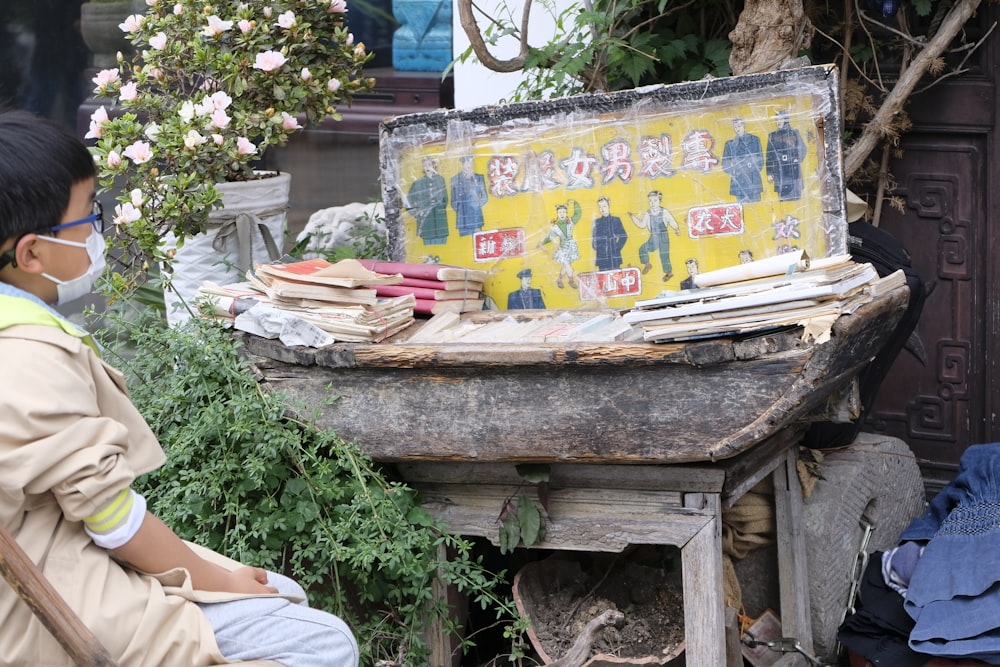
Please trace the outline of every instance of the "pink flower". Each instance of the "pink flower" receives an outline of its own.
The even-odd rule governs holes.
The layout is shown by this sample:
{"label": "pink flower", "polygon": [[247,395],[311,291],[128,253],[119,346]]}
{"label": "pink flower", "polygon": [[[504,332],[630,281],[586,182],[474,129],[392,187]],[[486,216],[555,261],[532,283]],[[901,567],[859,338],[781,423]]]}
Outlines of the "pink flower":
{"label": "pink flower", "polygon": [[145,0],[146,4],[151,7],[155,6],[159,4],[160,0]]}
{"label": "pink flower", "polygon": [[240,155],[249,155],[256,152],[256,146],[245,137],[239,137],[237,141],[237,153]]}
{"label": "pink flower", "polygon": [[161,31],[154,36],[149,39],[149,43],[151,47],[158,51],[163,49],[166,45],[167,41],[167,37],[165,33]]}
{"label": "pink flower", "polygon": [[255,59],[254,68],[267,72],[272,71],[280,67],[286,62],[286,57],[279,52],[271,50],[257,54]]}
{"label": "pink flower", "polygon": [[131,160],[135,164],[142,164],[151,160],[153,156],[153,152],[149,143],[141,141],[137,141],[124,149],[123,155]]}
{"label": "pink flower", "polygon": [[215,37],[228,30],[233,26],[233,21],[223,21],[218,16],[212,15],[207,18],[207,25],[204,29],[202,34],[209,37]]}
{"label": "pink flower", "polygon": [[193,149],[205,143],[207,139],[195,130],[189,130],[184,137],[184,144],[186,149]]}
{"label": "pink flower", "polygon": [[185,100],[178,111],[178,114],[181,119],[187,123],[189,123],[193,120],[196,111],[194,102],[190,100]]}
{"label": "pink flower", "polygon": [[113,169],[118,167],[121,165],[122,159],[121,155],[117,151],[111,150],[108,154],[106,159],[106,163],[109,168]]}
{"label": "pink flower", "polygon": [[120,226],[126,224],[139,220],[142,216],[141,211],[131,203],[124,203],[116,206],[113,221],[116,226]]}
{"label": "pink flower", "polygon": [[271,7],[270,6],[266,6],[263,8],[263,12],[266,18],[271,18],[273,12]]}
{"label": "pink flower", "polygon": [[283,129],[288,130],[292,130],[299,129],[301,126],[295,116],[292,116],[286,112],[281,112],[282,120],[282,125]]}
{"label": "pink flower", "polygon": [[214,143],[218,146],[222,146],[224,142],[224,138],[223,135],[214,132],[211,136]]}
{"label": "pink flower", "polygon": [[329,14],[330,13],[345,13],[347,10],[346,0],[330,0],[330,4],[327,10]]}
{"label": "pink flower", "polygon": [[312,74],[308,68],[304,67],[301,71],[300,76],[303,81],[306,82],[310,81],[312,78]]}
{"label": "pink flower", "polygon": [[178,3],[173,6],[173,14],[178,15],[179,15],[183,14],[184,10],[183,5],[179,3]]}
{"label": "pink flower", "polygon": [[85,138],[93,138],[98,139],[102,138],[104,125],[109,122],[109,117],[105,107],[101,106],[92,113],[89,125],[89,131],[85,134]]}
{"label": "pink flower", "polygon": [[131,101],[135,100],[138,94],[136,82],[129,82],[121,87],[120,92],[120,99],[123,101]]}
{"label": "pink flower", "polygon": [[209,126],[224,129],[230,122],[230,118],[223,109],[216,109],[211,113]]}
{"label": "pink flower", "polygon": [[242,34],[247,34],[251,29],[251,24],[249,20],[243,19],[238,22],[238,27]]}
{"label": "pink flower", "polygon": [[292,29],[296,24],[296,18],[293,12],[290,10],[279,15],[277,22],[279,26],[285,29]]}
{"label": "pink flower", "polygon": [[92,80],[100,90],[104,91],[109,85],[119,82],[119,71],[116,69],[106,69],[98,72],[98,73]]}
{"label": "pink flower", "polygon": [[136,32],[140,29],[145,17],[141,14],[134,14],[127,17],[123,23],[119,24],[119,28],[124,32],[130,34]]}
{"label": "pink flower", "polygon": [[329,80],[327,84],[327,88],[332,92],[336,92],[341,87],[341,83],[338,79],[334,78]]}
{"label": "pink flower", "polygon": [[212,108],[219,110],[227,109],[232,104],[232,97],[228,95],[225,91],[217,91],[211,95],[208,99],[211,103]]}

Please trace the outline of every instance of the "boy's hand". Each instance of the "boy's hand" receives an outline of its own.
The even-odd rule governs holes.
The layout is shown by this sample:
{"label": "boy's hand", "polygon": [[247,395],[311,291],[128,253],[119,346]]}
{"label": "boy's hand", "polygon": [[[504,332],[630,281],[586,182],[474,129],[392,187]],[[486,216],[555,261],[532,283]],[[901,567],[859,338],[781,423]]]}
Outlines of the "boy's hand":
{"label": "boy's hand", "polygon": [[277,588],[267,585],[267,575],[265,569],[254,567],[243,567],[227,573],[227,585],[226,592],[249,594],[277,594]]}

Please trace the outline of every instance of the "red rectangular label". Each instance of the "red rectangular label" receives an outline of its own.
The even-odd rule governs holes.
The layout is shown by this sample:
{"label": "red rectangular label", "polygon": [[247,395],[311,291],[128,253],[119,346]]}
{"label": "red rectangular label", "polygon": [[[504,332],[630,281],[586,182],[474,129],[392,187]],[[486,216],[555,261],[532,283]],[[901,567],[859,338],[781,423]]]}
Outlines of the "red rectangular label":
{"label": "red rectangular label", "polygon": [[524,256],[525,252],[525,233],[523,227],[497,230],[476,232],[473,236],[474,248],[474,259],[478,262],[491,261],[504,258]]}

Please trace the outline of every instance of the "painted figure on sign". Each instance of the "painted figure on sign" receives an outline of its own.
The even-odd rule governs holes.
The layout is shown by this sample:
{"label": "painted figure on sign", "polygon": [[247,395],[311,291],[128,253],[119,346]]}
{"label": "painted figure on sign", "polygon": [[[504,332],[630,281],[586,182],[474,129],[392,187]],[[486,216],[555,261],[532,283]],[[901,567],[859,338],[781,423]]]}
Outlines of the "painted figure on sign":
{"label": "painted figure on sign", "polygon": [[596,255],[595,261],[598,270],[609,270],[621,268],[622,263],[622,250],[627,240],[627,234],[620,217],[611,215],[610,210],[610,200],[602,195],[597,201],[599,212],[595,212],[592,229],[592,246]]}
{"label": "painted figure on sign", "polygon": [[446,243],[449,232],[447,216],[448,195],[444,178],[438,172],[433,158],[425,157],[422,162],[424,175],[416,180],[411,186],[404,202],[409,212],[417,220],[417,233],[426,245],[440,245]]}
{"label": "painted figure on sign", "polygon": [[[542,247],[547,244],[554,241],[558,243],[558,247],[553,254],[553,259],[560,264],[560,270],[556,283],[559,288],[564,288],[564,277],[570,288],[578,288],[572,263],[579,259],[579,249],[576,241],[573,237],[573,230],[581,215],[581,209],[579,203],[574,200],[568,200],[567,204],[560,204],[556,206],[556,218],[552,221],[548,234],[543,238],[538,247]],[[569,205],[574,209],[571,215],[568,211]]]}
{"label": "painted figure on sign", "polygon": [[764,159],[760,140],[757,136],[746,133],[744,120],[736,117],[733,121],[735,136],[725,143],[722,161],[722,168],[730,177],[730,194],[736,197],[738,202],[760,202],[763,187],[761,173],[764,163]]}
{"label": "painted figure on sign", "polygon": [[699,274],[698,260],[694,258],[688,258],[685,263],[686,268],[688,272],[688,276],[680,283],[680,287],[682,290],[695,289],[694,277]]}
{"label": "painted figure on sign", "polygon": [[532,275],[532,271],[529,267],[519,272],[517,275],[521,282],[520,288],[508,293],[507,310],[530,309],[543,309],[546,307],[540,290],[536,288],[531,287]]}
{"label": "painted figure on sign", "polygon": [[772,185],[780,201],[789,201],[801,199],[802,185],[801,164],[806,155],[807,148],[798,131],[791,127],[788,111],[779,111],[776,116],[777,129],[768,135],[765,164],[768,180]]}
{"label": "painted figure on sign", "polygon": [[488,200],[488,195],[484,175],[474,172],[474,157],[464,155],[461,159],[462,165],[462,171],[451,178],[451,205],[456,214],[456,225],[460,236],[468,236],[484,227],[484,219],[482,209]]}
{"label": "painted figure on sign", "polygon": [[670,258],[670,242],[668,230],[668,226],[673,229],[676,235],[681,235],[678,223],[669,211],[662,207],[662,193],[656,189],[648,193],[649,208],[640,218],[629,212],[630,219],[641,229],[648,229],[651,237],[639,248],[639,259],[643,266],[642,273],[646,275],[652,268],[652,264],[649,260],[651,251],[658,251],[663,271],[662,281],[666,282],[673,276]]}

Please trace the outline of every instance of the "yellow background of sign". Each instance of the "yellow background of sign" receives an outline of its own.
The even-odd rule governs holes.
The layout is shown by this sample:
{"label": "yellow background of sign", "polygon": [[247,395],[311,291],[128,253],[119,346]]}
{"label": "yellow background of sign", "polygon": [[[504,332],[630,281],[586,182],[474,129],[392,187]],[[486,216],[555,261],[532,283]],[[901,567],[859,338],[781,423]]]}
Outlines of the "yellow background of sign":
{"label": "yellow background of sign", "polygon": [[[749,250],[755,260],[802,248],[813,258],[829,255],[823,228],[823,193],[834,184],[824,182],[824,141],[817,127],[822,115],[813,105],[814,97],[807,93],[749,101],[719,100],[697,113],[656,110],[644,112],[641,105],[622,113],[570,119],[566,116],[497,129],[475,136],[460,150],[443,143],[409,147],[399,155],[398,188],[404,194],[423,173],[423,158],[431,157],[449,189],[447,243],[427,246],[417,234],[417,221],[405,208],[402,217],[407,261],[455,264],[489,271],[485,294],[501,309],[506,307],[508,293],[522,286],[517,274],[527,267],[532,271],[531,287],[540,289],[547,308],[629,307],[638,299],[652,298],[666,290],[678,290],[687,276],[686,260],[696,259],[699,273],[738,264],[740,251]],[[679,224],[680,236],[668,228],[672,276],[665,282],[656,250],[650,253],[651,270],[641,276],[641,292],[635,296],[583,301],[579,290],[571,288],[567,279],[558,287],[561,265],[553,258],[558,242],[539,245],[549,232],[558,206],[575,199],[583,212],[573,232],[580,258],[571,263],[576,276],[597,270],[591,240],[591,224],[598,211],[598,197],[610,198],[610,214],[620,217],[628,238],[622,250],[623,267],[643,268],[638,255],[650,232],[635,225],[629,213],[641,218],[649,207],[648,193],[654,189],[663,192],[662,204]],[[763,192],[759,203],[743,203],[744,229],[742,234],[692,239],[687,217],[690,208],[736,203],[736,197],[730,194],[730,176],[721,168],[725,143],[734,137],[733,119],[744,119],[746,132],[759,138],[762,151],[766,154],[769,134],[777,129],[777,112],[787,111],[791,128],[797,130],[807,149],[801,164],[802,188],[800,200],[780,201],[762,167]],[[482,210],[485,223],[481,231],[524,228],[525,255],[477,263],[471,236],[458,236],[450,188],[451,178],[461,171],[463,156],[473,155],[474,174],[484,174],[487,190],[491,187],[486,165],[496,156],[514,158],[523,166],[514,183],[521,186],[526,155],[553,151],[562,187],[498,197],[491,193]],[[672,176],[644,177],[638,148],[641,137],[663,135],[671,137],[670,167],[676,171]],[[627,183],[618,177],[602,184],[601,147],[618,138],[632,147],[633,176]],[[693,130],[706,130],[714,140],[711,152],[718,161],[708,172],[683,168],[683,139]],[[576,147],[597,157],[592,188],[567,189],[567,175],[559,165]],[[798,221],[798,226],[788,224],[788,216]]]}

